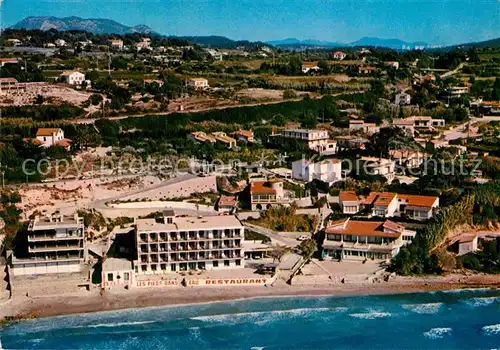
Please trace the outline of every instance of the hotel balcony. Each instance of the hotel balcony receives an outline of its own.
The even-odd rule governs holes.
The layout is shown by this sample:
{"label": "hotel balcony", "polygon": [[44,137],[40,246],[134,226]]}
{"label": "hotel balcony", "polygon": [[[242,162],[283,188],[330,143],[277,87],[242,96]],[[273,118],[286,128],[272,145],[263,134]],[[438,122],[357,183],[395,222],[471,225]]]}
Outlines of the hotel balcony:
{"label": "hotel balcony", "polygon": [[28,241],[30,242],[45,241],[72,240],[83,239],[84,237],[83,233],[76,233],[76,232],[72,234],[35,234],[32,233],[28,235]]}
{"label": "hotel balcony", "polygon": [[83,250],[83,244],[73,244],[75,245],[70,245],[44,246],[30,246],[28,250],[30,253],[41,252],[65,251],[78,250]]}

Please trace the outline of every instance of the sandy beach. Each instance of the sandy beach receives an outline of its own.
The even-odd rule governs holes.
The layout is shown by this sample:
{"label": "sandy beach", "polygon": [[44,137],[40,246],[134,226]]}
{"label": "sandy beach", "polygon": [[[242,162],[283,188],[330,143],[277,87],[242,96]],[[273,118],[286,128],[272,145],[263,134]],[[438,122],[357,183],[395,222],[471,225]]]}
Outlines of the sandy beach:
{"label": "sandy beach", "polygon": [[169,287],[150,289],[114,290],[106,291],[101,295],[98,291],[64,295],[56,295],[32,298],[28,297],[15,297],[10,300],[0,304],[0,319],[7,317],[25,318],[54,316],[66,314],[85,313],[143,307],[170,305],[177,305],[265,297],[292,296],[317,296],[321,295],[336,296],[354,296],[380,294],[392,294],[425,292],[469,288],[500,288],[500,276],[488,275],[475,275],[471,276],[457,275],[451,275],[443,277],[409,278],[398,277],[390,281],[371,284],[347,284],[327,286],[310,286],[306,287],[290,286],[285,284],[266,287],[259,286],[251,287],[193,287],[189,288]]}

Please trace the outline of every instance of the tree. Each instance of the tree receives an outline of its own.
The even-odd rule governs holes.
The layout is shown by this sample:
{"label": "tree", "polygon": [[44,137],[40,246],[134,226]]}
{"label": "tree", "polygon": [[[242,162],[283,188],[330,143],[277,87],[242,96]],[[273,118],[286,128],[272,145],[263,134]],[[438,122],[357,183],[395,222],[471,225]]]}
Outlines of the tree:
{"label": "tree", "polygon": [[273,258],[273,262],[275,262],[277,259],[279,263],[281,260],[286,253],[290,252],[290,248],[286,246],[283,246],[277,245],[272,247],[273,249],[268,252],[269,256]]}
{"label": "tree", "polygon": [[331,68],[328,62],[324,60],[322,60],[318,62],[318,66],[320,69],[322,73],[327,75],[330,74],[331,70]]}
{"label": "tree", "polygon": [[310,260],[314,254],[317,250],[317,244],[315,240],[311,239],[307,239],[307,240],[302,241],[298,247],[298,249],[303,257],[307,260]]}
{"label": "tree", "polygon": [[500,79],[498,76],[495,80],[493,87],[492,95],[492,99],[495,100],[500,100]]}
{"label": "tree", "polygon": [[120,56],[116,56],[112,58],[111,63],[111,68],[112,68],[116,70],[126,70],[127,68],[127,61],[122,57]]}
{"label": "tree", "polygon": [[38,105],[39,105],[43,104],[44,100],[44,97],[43,96],[38,94],[35,98],[34,103]]}
{"label": "tree", "polygon": [[92,94],[89,98],[90,101],[92,105],[96,106],[100,104],[103,100],[103,97],[99,94]]}
{"label": "tree", "polygon": [[302,62],[299,57],[295,56],[293,56],[289,59],[288,66],[288,71],[289,75],[300,75],[302,72]]}

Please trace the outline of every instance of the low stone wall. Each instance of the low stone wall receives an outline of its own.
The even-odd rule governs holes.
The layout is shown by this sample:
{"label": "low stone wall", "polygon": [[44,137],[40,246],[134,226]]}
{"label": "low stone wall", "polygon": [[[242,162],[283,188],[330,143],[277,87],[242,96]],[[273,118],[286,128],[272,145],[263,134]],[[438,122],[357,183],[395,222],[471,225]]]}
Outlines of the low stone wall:
{"label": "low stone wall", "polygon": [[84,286],[89,284],[88,273],[80,273],[57,274],[34,276],[13,276],[11,284],[12,286],[12,294],[15,296],[22,296],[27,295],[33,297],[41,297],[49,295],[55,295],[78,292],[85,288]]}
{"label": "low stone wall", "polygon": [[367,275],[356,275],[334,276],[325,275],[296,275],[292,278],[291,283],[293,285],[303,286],[326,285],[333,285],[353,283],[357,284],[362,283],[370,283],[371,281],[370,277],[374,277]]}

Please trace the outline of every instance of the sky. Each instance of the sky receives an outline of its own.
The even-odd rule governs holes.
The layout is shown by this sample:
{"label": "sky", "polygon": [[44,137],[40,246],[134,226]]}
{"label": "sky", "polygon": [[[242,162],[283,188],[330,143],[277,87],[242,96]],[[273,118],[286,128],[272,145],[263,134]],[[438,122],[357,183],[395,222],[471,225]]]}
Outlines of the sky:
{"label": "sky", "polygon": [[161,34],[181,36],[186,35],[219,35],[239,40],[265,41],[289,38],[310,39],[339,42],[352,42],[363,37],[396,38],[409,42],[420,41],[436,45],[447,45],[486,40],[500,37],[500,0],[4,0],[2,6],[2,22],[4,27],[12,25],[28,16],[54,16],[58,17],[77,16],[84,18],[108,18],[130,26],[145,24]]}

